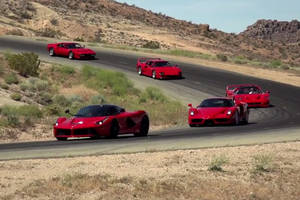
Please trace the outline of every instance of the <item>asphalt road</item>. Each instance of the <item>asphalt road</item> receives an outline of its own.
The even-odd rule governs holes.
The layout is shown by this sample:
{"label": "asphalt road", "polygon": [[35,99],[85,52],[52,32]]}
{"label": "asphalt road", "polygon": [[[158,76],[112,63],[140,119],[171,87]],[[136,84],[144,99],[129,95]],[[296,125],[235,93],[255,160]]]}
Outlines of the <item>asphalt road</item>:
{"label": "asphalt road", "polygon": [[[248,137],[255,135],[258,142],[269,142],[263,139],[265,134],[271,131],[276,132],[276,137],[282,137],[282,133],[288,135],[289,130],[293,130],[293,138],[300,136],[300,132],[295,131],[300,125],[300,88],[293,86],[272,81],[260,79],[253,77],[202,66],[200,67],[195,65],[184,63],[177,63],[183,70],[184,79],[180,80],[167,80],[174,84],[178,84],[216,96],[223,96],[225,92],[225,86],[229,84],[250,83],[259,84],[262,88],[271,92],[271,99],[272,107],[264,109],[252,109],[251,112],[257,117],[251,118],[250,125],[236,126],[229,126],[190,128],[151,132],[148,138],[121,137],[115,140],[79,140],[63,142],[54,141],[44,142],[36,142],[13,144],[0,144],[0,159],[8,159],[3,155],[11,155],[11,158],[21,158],[42,157],[43,152],[60,149],[64,152],[60,156],[73,155],[79,155],[86,148],[86,154],[94,154],[88,151],[89,148],[97,148],[96,153],[113,153],[128,149],[134,149],[133,146],[140,146],[142,143],[146,148],[141,148],[137,151],[147,150],[151,149],[151,143],[157,149],[162,146],[166,146],[165,149],[175,149],[171,144],[178,143],[177,148],[180,148],[180,141],[199,141],[199,144],[204,141],[208,142],[217,140],[219,138],[227,142],[220,145],[227,145],[232,143],[224,138],[232,138],[233,141],[239,137]],[[97,59],[89,62],[99,65],[112,66],[123,71],[135,72],[135,65],[138,56],[129,54],[104,50],[100,50],[95,52],[97,53]],[[48,53],[45,46],[45,42],[32,42],[0,37],[0,50],[27,51],[34,52],[45,57]],[[36,152],[35,156],[25,156],[17,153],[31,151]],[[192,148],[198,146],[193,143],[193,145],[184,144],[181,148]],[[68,152],[68,148],[77,148],[75,152],[73,149]],[[63,60],[68,58],[55,58],[58,60]],[[55,153],[54,157],[60,155],[60,153]],[[77,63],[83,61],[73,61]],[[206,145],[211,147],[211,144]],[[167,148],[168,144],[170,148]]]}

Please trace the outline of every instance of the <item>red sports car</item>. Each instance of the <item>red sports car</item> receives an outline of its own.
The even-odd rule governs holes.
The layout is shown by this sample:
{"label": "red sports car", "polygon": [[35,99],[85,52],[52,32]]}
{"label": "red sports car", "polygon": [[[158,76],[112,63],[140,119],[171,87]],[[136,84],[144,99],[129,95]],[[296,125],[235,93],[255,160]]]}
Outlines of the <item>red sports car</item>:
{"label": "red sports car", "polygon": [[152,77],[154,79],[159,79],[178,78],[182,78],[182,71],[177,65],[173,65],[168,62],[168,61],[160,59],[161,58],[139,58],[137,62],[136,68],[139,75],[143,75]]}
{"label": "red sports car", "polygon": [[224,97],[219,98],[213,98],[205,99],[200,105],[195,108],[190,103],[189,106],[190,108],[188,112],[188,122],[191,127],[199,126],[204,125],[218,125],[233,124],[237,125],[241,123],[248,123],[249,115],[249,111],[246,103],[235,104],[232,99]]}
{"label": "red sports car", "polygon": [[[101,136],[116,137],[120,134],[127,134],[132,133],[136,136],[147,136],[149,128],[149,120],[148,116],[146,112],[141,110],[140,111],[128,112],[123,108],[113,105],[92,105],[85,107],[81,108],[74,116],[68,119],[66,117],[62,117],[58,118],[55,124],[53,125],[54,135],[58,140],[67,140],[67,138],[76,137],[88,137],[97,138]],[[66,110],[66,113],[69,113],[69,110]]]}
{"label": "red sports car", "polygon": [[47,49],[48,51],[50,56],[54,56],[56,55],[61,56],[65,56],[69,58],[70,59],[94,59],[96,55],[96,53],[92,50],[80,45],[79,43],[64,42],[62,43],[49,44],[47,45]]}
{"label": "red sports car", "polygon": [[237,103],[243,102],[248,104],[248,107],[269,107],[270,103],[270,93],[269,91],[265,91],[265,93],[260,87],[256,85],[252,85],[248,84],[249,85],[240,85],[233,90],[233,92],[232,92],[229,90],[225,91],[229,98],[230,97]]}

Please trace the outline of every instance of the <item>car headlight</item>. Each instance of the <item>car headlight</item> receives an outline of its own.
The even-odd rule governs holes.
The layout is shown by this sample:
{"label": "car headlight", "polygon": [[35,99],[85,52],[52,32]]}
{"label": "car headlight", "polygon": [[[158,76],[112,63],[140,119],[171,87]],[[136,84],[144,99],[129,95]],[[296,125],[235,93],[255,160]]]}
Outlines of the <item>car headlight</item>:
{"label": "car headlight", "polygon": [[231,115],[232,113],[231,109],[230,111],[229,109],[227,112],[227,115]]}
{"label": "car headlight", "polygon": [[58,126],[58,122],[57,123],[56,121],[55,126]]}
{"label": "car headlight", "polygon": [[195,113],[193,112],[195,111],[191,111],[190,114],[192,116],[194,116]]}
{"label": "car headlight", "polygon": [[101,121],[96,122],[96,125],[102,125],[108,118],[109,117],[106,118]]}

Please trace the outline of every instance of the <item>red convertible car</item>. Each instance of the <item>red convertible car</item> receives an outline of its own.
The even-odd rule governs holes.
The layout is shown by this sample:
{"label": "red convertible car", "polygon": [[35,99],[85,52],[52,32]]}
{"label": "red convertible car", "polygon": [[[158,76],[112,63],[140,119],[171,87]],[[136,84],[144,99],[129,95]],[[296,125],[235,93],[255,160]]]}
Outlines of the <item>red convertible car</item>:
{"label": "red convertible car", "polygon": [[233,124],[237,125],[241,123],[248,124],[249,115],[249,111],[246,103],[235,104],[232,99],[224,97],[219,98],[212,98],[206,99],[198,106],[196,108],[189,104],[188,118],[188,122],[191,128],[192,127],[204,125],[218,125]]}
{"label": "red convertible car", "polygon": [[151,77],[154,79],[159,79],[178,78],[182,78],[182,70],[176,65],[171,65],[168,61],[160,59],[161,58],[138,58],[136,68],[139,75],[143,75]]}
{"label": "red convertible car", "polygon": [[56,56],[54,55],[60,56],[64,56],[69,58],[70,59],[94,59],[96,55],[96,53],[92,50],[80,45],[79,43],[64,42],[62,43],[49,44],[47,45],[47,49],[48,51],[50,56]]}
{"label": "red convertible car", "polygon": [[248,107],[269,107],[270,103],[270,93],[269,91],[265,91],[265,93],[259,86],[251,84],[245,84],[243,85],[238,85],[235,89],[231,90],[228,90],[232,87],[231,86],[227,86],[226,92],[227,96],[232,98],[236,103],[243,102],[248,104]]}
{"label": "red convertible car", "polygon": [[[120,134],[127,134],[132,133],[136,136],[147,136],[149,128],[149,120],[148,116],[146,112],[141,110],[140,111],[128,112],[124,109],[120,107],[113,105],[92,105],[85,107],[81,108],[74,116],[68,119],[66,117],[62,117],[58,118],[56,122],[53,126],[54,136],[59,140],[67,140],[67,138],[82,137],[86,137],[97,138],[103,136],[112,137],[116,137]],[[69,110],[66,110],[66,113],[69,113]]]}

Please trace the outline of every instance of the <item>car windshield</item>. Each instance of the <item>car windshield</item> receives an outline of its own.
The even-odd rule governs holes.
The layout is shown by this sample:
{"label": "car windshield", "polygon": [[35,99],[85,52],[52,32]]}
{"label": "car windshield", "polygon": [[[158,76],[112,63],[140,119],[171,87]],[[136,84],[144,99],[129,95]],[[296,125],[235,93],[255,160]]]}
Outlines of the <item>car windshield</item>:
{"label": "car windshield", "polygon": [[257,87],[253,87],[254,86],[250,87],[243,87],[239,88],[236,92],[236,94],[260,94],[261,92],[261,90]]}
{"label": "car windshield", "polygon": [[202,107],[200,108],[207,107],[233,107],[234,105],[233,101],[230,99],[207,99],[203,101],[198,107]]}
{"label": "car windshield", "polygon": [[155,62],[154,65],[156,67],[161,67],[170,66],[170,63],[167,61],[162,61],[158,62]]}
{"label": "car windshield", "polygon": [[83,48],[80,44],[76,43],[72,43],[64,45],[67,47],[65,48],[72,49],[76,49]]}
{"label": "car windshield", "polygon": [[115,115],[121,112],[122,109],[116,106],[110,105],[91,105],[93,106],[89,106],[81,108],[75,116],[76,117],[97,117],[106,116]]}

